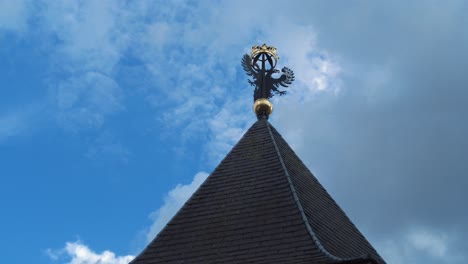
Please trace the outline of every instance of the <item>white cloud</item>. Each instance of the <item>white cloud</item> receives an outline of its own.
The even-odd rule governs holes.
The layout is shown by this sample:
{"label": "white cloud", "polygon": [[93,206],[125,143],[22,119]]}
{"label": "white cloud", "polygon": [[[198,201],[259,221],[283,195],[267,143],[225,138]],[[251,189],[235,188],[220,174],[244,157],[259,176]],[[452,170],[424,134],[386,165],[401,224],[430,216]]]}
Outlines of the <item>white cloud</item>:
{"label": "white cloud", "polygon": [[250,98],[244,98],[244,100],[235,100],[237,101],[227,100],[223,107],[219,109],[219,112],[210,117],[207,121],[207,128],[210,134],[209,140],[206,145],[205,151],[205,155],[209,165],[212,166],[216,166],[221,160],[231,149],[237,142],[256,118],[253,113]]}
{"label": "white cloud", "polygon": [[50,249],[46,250],[46,254],[53,260],[56,261],[60,260],[67,261],[66,264],[128,264],[135,257],[131,255],[121,256],[116,256],[114,252],[106,250],[100,253],[96,253],[87,246],[79,241],[76,242],[67,242],[65,247],[60,250],[52,250]]}
{"label": "white cloud", "polygon": [[314,30],[311,26],[301,26],[290,22],[290,20],[282,18],[277,22],[277,26],[268,29],[268,35],[272,42],[271,45],[277,46],[280,57],[279,66],[286,66],[293,69],[296,77],[296,81],[293,85],[294,89],[291,93],[307,98],[319,91],[329,91],[338,92],[340,88],[340,82],[339,75],[341,70],[335,58],[325,50],[317,46],[316,34]]}
{"label": "white cloud", "polygon": [[42,30],[56,37],[59,41],[54,48],[57,58],[56,62],[58,67],[63,67],[72,73],[86,71],[99,71],[105,74],[110,75],[121,56],[127,42],[127,35],[121,31],[126,24],[125,7],[116,2],[103,0],[105,1],[73,1],[45,2],[42,17],[44,24]]}
{"label": "white cloud", "polygon": [[407,239],[410,246],[418,250],[423,251],[427,254],[437,257],[441,258],[446,256],[447,250],[448,238],[446,235],[428,231],[429,230],[414,230],[408,234]]}
{"label": "white cloud", "polygon": [[9,0],[0,0],[0,30],[5,30],[19,32],[25,31],[27,27],[28,13],[28,5],[31,2],[27,0],[17,0],[13,1]]}
{"label": "white cloud", "polygon": [[51,87],[50,91],[56,105],[59,124],[63,126],[75,130],[79,128],[99,128],[110,115],[123,109],[123,90],[115,80],[120,60],[128,46],[131,30],[126,27],[132,26],[131,17],[127,16],[128,10],[123,2],[105,1],[61,1],[59,2],[45,2],[38,15],[41,27],[37,30],[42,31],[44,36],[48,36],[50,41],[51,59],[51,68],[58,73],[59,78],[52,77],[49,82]]}
{"label": "white cloud", "polygon": [[55,90],[55,97],[58,110],[58,117],[61,124],[68,128],[75,130],[79,128],[85,128],[100,127],[104,122],[106,117],[124,108],[121,102],[123,91],[113,79],[101,73],[90,71],[81,76],[77,76],[61,82]]}
{"label": "white cloud", "polygon": [[153,222],[148,232],[146,237],[147,241],[151,241],[162,229],[176,213],[190,197],[198,188],[208,176],[208,174],[204,172],[198,172],[194,177],[191,183],[186,185],[178,184],[175,188],[168,192],[168,193],[164,199],[164,204],[158,209],[152,213],[151,213],[150,217],[153,221]]}
{"label": "white cloud", "polygon": [[449,234],[426,228],[413,228],[405,232],[396,234],[388,239],[382,239],[381,242],[376,244],[380,250],[382,257],[389,263],[399,264],[410,263],[418,263],[422,261],[425,263],[464,263],[464,257],[451,248],[454,237],[449,235]]}
{"label": "white cloud", "polygon": [[171,41],[174,36],[171,32],[171,25],[161,21],[159,21],[154,23],[147,26],[143,39],[146,45],[153,47],[153,49],[141,51],[146,52],[152,53],[157,52],[161,52],[161,49],[164,48],[167,43]]}

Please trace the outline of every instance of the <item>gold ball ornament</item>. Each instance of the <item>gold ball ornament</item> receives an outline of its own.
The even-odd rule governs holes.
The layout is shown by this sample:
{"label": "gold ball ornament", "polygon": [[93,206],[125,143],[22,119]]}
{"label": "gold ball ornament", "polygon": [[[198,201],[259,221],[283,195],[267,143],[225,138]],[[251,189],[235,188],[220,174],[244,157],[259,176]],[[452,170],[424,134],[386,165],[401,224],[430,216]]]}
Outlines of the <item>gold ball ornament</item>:
{"label": "gold ball ornament", "polygon": [[272,113],[273,109],[273,105],[272,104],[268,99],[264,98],[260,98],[255,101],[253,107],[254,112],[257,116],[261,116],[265,115],[268,116]]}

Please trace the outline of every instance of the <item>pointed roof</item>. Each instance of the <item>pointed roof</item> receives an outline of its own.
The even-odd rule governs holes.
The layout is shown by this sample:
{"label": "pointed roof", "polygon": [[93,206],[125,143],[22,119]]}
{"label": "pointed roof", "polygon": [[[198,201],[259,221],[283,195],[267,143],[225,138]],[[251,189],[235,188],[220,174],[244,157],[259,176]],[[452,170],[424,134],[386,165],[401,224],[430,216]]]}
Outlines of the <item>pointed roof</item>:
{"label": "pointed roof", "polygon": [[381,264],[385,262],[339,207],[272,125],[264,118],[260,118],[246,133],[208,178],[166,226],[138,257],[130,263],[137,264],[162,263],[354,263],[368,263]]}

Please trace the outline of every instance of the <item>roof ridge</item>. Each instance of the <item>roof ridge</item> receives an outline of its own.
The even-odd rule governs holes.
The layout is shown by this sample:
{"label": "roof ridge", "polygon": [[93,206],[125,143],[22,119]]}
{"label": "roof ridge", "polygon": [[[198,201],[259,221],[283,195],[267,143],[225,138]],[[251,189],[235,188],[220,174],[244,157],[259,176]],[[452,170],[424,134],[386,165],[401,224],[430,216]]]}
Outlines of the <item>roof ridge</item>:
{"label": "roof ridge", "polygon": [[280,163],[284,171],[295,202],[301,215],[302,220],[303,220],[307,230],[318,249],[328,258],[332,261],[336,263],[349,261],[362,260],[364,256],[360,256],[353,258],[342,258],[334,255],[327,250],[322,244],[318,238],[309,222],[307,217],[305,213],[295,188],[288,170],[284,162],[280,151],[275,138],[270,127],[272,125],[265,119],[269,134],[271,138]]}
{"label": "roof ridge", "polygon": [[283,169],[287,179],[290,188],[294,199],[301,215],[302,220],[303,220],[307,230],[317,247],[325,256],[331,260],[336,261],[342,261],[342,259],[333,255],[325,249],[319,240],[312,228],[304,212],[303,208],[291,179],[289,172],[284,162],[273,134],[270,127],[270,123],[266,121],[267,128],[276,152],[280,163]]}
{"label": "roof ridge", "polygon": [[[177,217],[180,213],[182,208],[189,204],[196,195],[208,181],[210,177],[209,176],[215,172],[217,168],[221,166],[226,159],[228,158],[235,148],[240,143],[247,133],[253,127],[252,125],[245,133],[234,145],[226,155],[213,170],[208,176],[192,194],[172,217],[167,222],[155,236],[138,255],[131,261],[128,263],[130,264],[137,260],[141,256],[143,256],[145,252],[159,237],[168,226],[170,222]],[[254,124],[256,123],[260,121],[256,121]]]}

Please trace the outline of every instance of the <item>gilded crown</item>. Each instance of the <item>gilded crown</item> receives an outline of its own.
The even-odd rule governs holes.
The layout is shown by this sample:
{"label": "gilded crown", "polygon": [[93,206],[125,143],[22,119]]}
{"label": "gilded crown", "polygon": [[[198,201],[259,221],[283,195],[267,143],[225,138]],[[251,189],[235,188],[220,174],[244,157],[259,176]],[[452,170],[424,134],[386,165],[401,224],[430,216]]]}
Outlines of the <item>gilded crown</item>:
{"label": "gilded crown", "polygon": [[265,53],[275,58],[276,61],[280,59],[279,58],[277,55],[277,50],[276,48],[272,46],[268,46],[265,44],[264,44],[261,46],[256,45],[252,47],[251,55],[250,53],[251,58],[254,58],[262,53]]}

